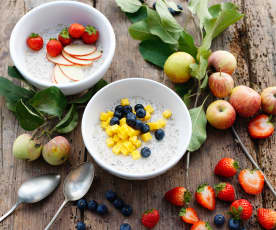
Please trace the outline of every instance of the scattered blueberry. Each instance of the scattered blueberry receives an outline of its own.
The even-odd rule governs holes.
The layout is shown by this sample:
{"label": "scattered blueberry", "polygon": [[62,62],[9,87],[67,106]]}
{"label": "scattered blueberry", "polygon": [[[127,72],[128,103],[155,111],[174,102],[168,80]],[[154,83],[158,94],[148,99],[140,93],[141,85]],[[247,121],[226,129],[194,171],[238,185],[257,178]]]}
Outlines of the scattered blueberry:
{"label": "scattered blueberry", "polygon": [[182,5],[178,4],[177,7],[178,9],[182,11],[183,9]]}
{"label": "scattered blueberry", "polygon": [[102,204],[99,204],[97,208],[97,210],[96,210],[99,215],[103,215],[107,214],[108,210],[106,205]]}
{"label": "scattered blueberry", "polygon": [[115,108],[115,113],[116,111],[122,113],[124,107],[121,105],[117,105]]}
{"label": "scattered blueberry", "polygon": [[135,127],[136,123],[136,115],[131,112],[128,112],[126,116],[126,122],[129,126],[134,127]]}
{"label": "scattered blueberry", "polygon": [[136,115],[138,118],[144,118],[146,116],[146,112],[145,109],[139,108],[138,110],[137,108]]}
{"label": "scattered blueberry", "polygon": [[141,149],[141,153],[142,157],[146,158],[150,156],[151,155],[151,151],[148,147],[144,147]]}
{"label": "scattered blueberry", "polygon": [[136,104],[134,108],[136,112],[138,109],[144,109],[144,106],[141,104]]}
{"label": "scattered blueberry", "polygon": [[112,126],[116,124],[120,125],[119,124],[120,122],[118,117],[114,116],[110,121],[110,125]]}
{"label": "scattered blueberry", "polygon": [[225,217],[222,215],[219,214],[215,216],[214,219],[214,224],[217,226],[222,226],[225,222]]}
{"label": "scattered blueberry", "polygon": [[77,201],[77,207],[81,210],[82,210],[86,209],[87,205],[87,201],[85,199],[81,199]]}
{"label": "scattered blueberry", "polygon": [[131,206],[129,205],[124,205],[121,210],[121,212],[124,216],[128,217],[132,214],[133,210]]}
{"label": "scattered blueberry", "polygon": [[143,122],[143,125],[141,129],[141,130],[142,133],[146,133],[150,131],[150,128],[148,124],[144,124]]}
{"label": "scattered blueberry", "polygon": [[176,12],[173,8],[169,7],[168,9],[169,11],[173,16],[177,14],[177,10]]}
{"label": "scattered blueberry", "polygon": [[106,192],[105,195],[106,199],[111,202],[112,202],[117,198],[117,194],[111,190],[110,190]]}
{"label": "scattered blueberry", "polygon": [[156,130],[154,134],[156,139],[158,140],[162,140],[164,138],[165,134],[164,130],[163,129],[160,129]]}
{"label": "scattered blueberry", "polygon": [[153,9],[156,10],[156,2],[154,2],[152,6]]}
{"label": "scattered blueberry", "polygon": [[228,225],[230,229],[231,230],[240,230],[241,225],[241,221],[239,220],[238,220],[231,218],[228,223]]}
{"label": "scattered blueberry", "polygon": [[116,209],[121,209],[124,205],[124,203],[122,199],[118,198],[114,200],[113,203],[113,204]]}
{"label": "scattered blueberry", "polygon": [[125,223],[123,224],[121,224],[120,229],[121,230],[131,230],[131,226],[129,224]]}
{"label": "scattered blueberry", "polygon": [[121,119],[123,117],[122,112],[116,111],[114,113],[114,117],[118,117],[116,118]]}
{"label": "scattered blueberry", "polygon": [[92,201],[89,201],[87,206],[88,208],[88,210],[95,212],[97,209],[98,203],[94,200],[90,200]]}
{"label": "scattered blueberry", "polygon": [[79,230],[86,230],[86,226],[85,223],[80,221],[81,222],[77,222],[76,229]]}
{"label": "scattered blueberry", "polygon": [[129,105],[125,105],[127,106],[123,106],[123,112],[126,116],[129,112],[132,112],[132,107]]}
{"label": "scattered blueberry", "polygon": [[137,121],[136,119],[135,129],[140,130],[141,130],[144,124],[142,121],[137,119]]}

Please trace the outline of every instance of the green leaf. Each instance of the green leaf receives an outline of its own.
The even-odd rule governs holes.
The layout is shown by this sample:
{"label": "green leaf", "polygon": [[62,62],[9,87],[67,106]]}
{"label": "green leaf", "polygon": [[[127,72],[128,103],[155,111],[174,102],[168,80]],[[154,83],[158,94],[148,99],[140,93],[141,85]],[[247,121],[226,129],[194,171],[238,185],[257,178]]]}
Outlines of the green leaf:
{"label": "green leaf", "polygon": [[74,104],[72,104],[69,110],[65,116],[60,121],[55,127],[56,128],[62,128],[67,126],[71,121],[72,120],[75,109],[75,108]]}
{"label": "green leaf", "polygon": [[196,58],[197,54],[197,47],[195,46],[193,37],[189,34],[184,31],[183,30],[178,41],[179,45],[178,49],[181,51],[186,52],[190,54],[195,58]]}
{"label": "green leaf", "polygon": [[191,103],[191,94],[192,90],[189,90],[188,93],[185,94],[182,98],[183,101],[187,107],[188,109],[190,107]]}
{"label": "green leaf", "polygon": [[144,19],[147,17],[147,8],[146,6],[142,6],[137,12],[133,13],[126,13],[126,15],[132,23],[135,23]]}
{"label": "green leaf", "polygon": [[70,108],[71,112],[70,110],[66,115],[66,117],[69,112],[71,113],[67,116],[72,118],[70,119],[72,120],[68,119],[66,122],[65,121],[63,125],[55,128],[55,131],[59,133],[63,133],[62,134],[71,132],[74,128],[75,129],[78,124],[78,113],[75,109],[74,105],[72,105],[72,111]]}
{"label": "green leaf", "polygon": [[190,0],[188,5],[188,9],[193,13],[191,14],[197,15],[197,16],[199,20],[201,30],[203,27],[204,22],[208,19],[212,18],[212,16],[208,10],[208,1],[210,0]]}
{"label": "green leaf", "polygon": [[144,59],[149,62],[161,68],[163,68],[164,64],[167,59],[173,52],[173,51],[168,44],[165,43],[158,39],[159,40],[148,40],[142,41],[139,45],[139,50]]}
{"label": "green leaf", "polygon": [[180,213],[179,211],[179,216],[185,216],[186,214],[186,208],[181,208]]}
{"label": "green leaf", "polygon": [[25,80],[21,74],[17,69],[15,66],[8,66],[8,75],[11,77],[21,80],[25,81]]}
{"label": "green leaf", "polygon": [[184,10],[180,10],[177,5],[174,1],[167,1],[165,2],[168,8],[169,8],[169,7],[173,9],[173,10],[179,12]]}
{"label": "green leaf", "polygon": [[200,86],[200,89],[205,89],[207,87],[208,83],[208,76],[206,73],[205,76]]}
{"label": "green leaf", "polygon": [[181,98],[191,90],[193,90],[194,86],[195,86],[194,81],[193,77],[192,79],[191,77],[188,82],[183,83],[179,84],[175,84],[174,87],[175,85],[175,90],[176,92]]}
{"label": "green leaf", "polygon": [[121,9],[124,12],[133,13],[139,10],[142,5],[142,3],[138,0],[115,0],[117,4]]}
{"label": "green leaf", "polygon": [[131,25],[128,30],[132,38],[136,40],[146,40],[154,38],[155,36],[151,34],[151,33],[146,20],[141,20]]}
{"label": "green leaf", "polygon": [[19,122],[20,126],[24,129],[28,131],[31,131],[37,128],[43,124],[44,122],[44,121],[43,117],[32,108],[30,104],[24,103],[22,99],[21,99],[17,102],[16,107],[16,116]]}
{"label": "green leaf", "polygon": [[51,115],[56,116],[60,118],[62,115],[65,109],[67,104],[67,100],[66,98],[59,88],[53,86],[48,88],[47,88],[36,93],[33,98],[30,99],[29,102],[31,105],[39,111]]}
{"label": "green leaf", "polygon": [[199,80],[201,80],[205,77],[208,65],[208,58],[211,52],[210,50],[200,50],[198,54],[199,54],[198,58],[199,62],[199,64],[191,64],[190,67],[191,71],[191,75]]}

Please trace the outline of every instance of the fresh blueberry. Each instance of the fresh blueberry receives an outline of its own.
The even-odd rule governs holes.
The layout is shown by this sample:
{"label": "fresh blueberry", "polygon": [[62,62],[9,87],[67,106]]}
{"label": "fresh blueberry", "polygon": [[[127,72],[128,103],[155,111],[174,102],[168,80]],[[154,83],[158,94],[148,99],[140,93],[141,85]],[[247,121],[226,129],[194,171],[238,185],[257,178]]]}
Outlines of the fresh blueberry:
{"label": "fresh blueberry", "polygon": [[120,125],[119,124],[120,122],[118,117],[114,116],[110,121],[110,125],[112,126],[116,124]]}
{"label": "fresh blueberry", "polygon": [[154,2],[152,6],[153,9],[156,10],[156,2]]}
{"label": "fresh blueberry", "polygon": [[136,112],[138,109],[144,109],[144,106],[141,104],[136,104],[134,108]]}
{"label": "fresh blueberry", "polygon": [[87,201],[85,199],[81,199],[77,201],[77,207],[81,210],[82,210],[86,209],[87,205]]}
{"label": "fresh blueberry", "polygon": [[131,206],[129,205],[124,205],[121,210],[121,212],[124,216],[128,217],[132,214],[133,210]]}
{"label": "fresh blueberry", "polygon": [[123,224],[121,224],[120,229],[121,230],[131,230],[131,226],[129,224],[125,223]]}
{"label": "fresh blueberry", "polygon": [[240,230],[241,225],[241,221],[239,220],[238,220],[231,218],[228,223],[228,225],[230,229],[231,230]]}
{"label": "fresh blueberry", "polygon": [[142,133],[146,133],[150,131],[150,128],[148,124],[144,124],[143,122],[143,125],[141,129],[140,129]]}
{"label": "fresh blueberry", "polygon": [[129,105],[125,105],[127,106],[123,106],[123,114],[126,115],[130,112],[132,112],[132,107]]}
{"label": "fresh blueberry", "polygon": [[95,212],[97,209],[98,203],[94,200],[92,200],[88,202],[88,210],[93,211],[91,212]]}
{"label": "fresh blueberry", "polygon": [[140,130],[141,130],[144,124],[142,121],[137,119],[137,121],[136,119],[135,129]]}
{"label": "fresh blueberry", "polygon": [[177,14],[177,10],[176,12],[173,8],[169,7],[168,9],[169,11],[173,16]]}
{"label": "fresh blueberry", "polygon": [[123,117],[122,112],[116,111],[114,113],[114,117],[118,117],[116,118],[121,119]]}
{"label": "fresh blueberry", "polygon": [[106,199],[111,202],[112,202],[117,198],[117,194],[111,190],[110,190],[106,192],[105,195]]}
{"label": "fresh blueberry", "polygon": [[145,109],[139,108],[136,112],[136,116],[139,118],[144,118],[146,116],[146,112]]}
{"label": "fresh blueberry", "polygon": [[123,106],[121,105],[117,105],[115,108],[115,113],[116,111],[122,113],[123,109]]}
{"label": "fresh blueberry", "polygon": [[158,140],[162,140],[164,138],[165,134],[164,130],[163,129],[160,129],[156,130],[154,134],[156,139]]}
{"label": "fresh blueberry", "polygon": [[215,216],[214,219],[214,224],[217,226],[222,226],[225,222],[225,217],[222,215],[219,214]]}
{"label": "fresh blueberry", "polygon": [[86,230],[86,226],[85,223],[80,221],[81,222],[77,222],[76,229],[79,230]]}
{"label": "fresh blueberry", "polygon": [[144,147],[141,149],[141,153],[142,157],[146,158],[150,156],[151,155],[151,151],[148,147]]}
{"label": "fresh blueberry", "polygon": [[134,127],[135,127],[136,123],[136,115],[131,112],[128,112],[126,116],[126,122],[129,126]]}
{"label": "fresh blueberry", "polygon": [[99,215],[103,215],[107,214],[108,210],[106,205],[102,204],[99,204],[97,208],[97,210],[96,210]]}
{"label": "fresh blueberry", "polygon": [[113,203],[113,204],[116,209],[121,209],[124,205],[124,203],[122,199],[118,198],[114,200]]}
{"label": "fresh blueberry", "polygon": [[178,4],[177,7],[178,9],[182,11],[183,9],[182,5]]}

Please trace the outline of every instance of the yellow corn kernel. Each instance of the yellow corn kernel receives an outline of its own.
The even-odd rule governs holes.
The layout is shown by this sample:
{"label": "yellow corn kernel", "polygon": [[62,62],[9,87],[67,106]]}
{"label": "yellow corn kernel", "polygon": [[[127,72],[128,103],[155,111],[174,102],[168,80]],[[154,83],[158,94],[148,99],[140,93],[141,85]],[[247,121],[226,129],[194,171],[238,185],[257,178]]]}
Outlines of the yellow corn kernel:
{"label": "yellow corn kernel", "polygon": [[142,144],[141,140],[137,140],[134,144],[138,149]]}
{"label": "yellow corn kernel", "polygon": [[148,121],[151,117],[151,116],[150,112],[146,111],[146,116],[141,120],[146,121]]}
{"label": "yellow corn kernel", "polygon": [[112,111],[107,111],[107,114],[109,118],[112,118],[114,114],[114,112]]}
{"label": "yellow corn kernel", "polygon": [[128,135],[123,133],[118,133],[118,138],[119,136],[120,140],[127,140],[128,139]]}
{"label": "yellow corn kernel", "polygon": [[120,126],[121,126],[125,124],[126,124],[126,118],[125,117],[121,119],[120,122]]}
{"label": "yellow corn kernel", "polygon": [[130,105],[130,103],[128,99],[126,98],[122,98],[121,101],[121,105],[123,106]]}
{"label": "yellow corn kernel", "polygon": [[122,145],[120,149],[121,153],[126,156],[129,155],[129,151],[126,147]]}
{"label": "yellow corn kernel", "polygon": [[159,128],[164,128],[166,125],[166,120],[162,119],[160,119],[156,122],[159,124]]}
{"label": "yellow corn kernel", "polygon": [[151,132],[149,132],[142,134],[141,137],[144,142],[147,142],[151,140],[152,138],[151,134],[149,133]]}
{"label": "yellow corn kernel", "polygon": [[117,143],[117,144],[113,146],[112,151],[114,154],[119,155],[121,150],[120,151],[121,147],[121,143]]}
{"label": "yellow corn kernel", "polygon": [[101,124],[101,128],[106,129],[108,126],[109,125],[108,122],[104,121],[102,121]]}
{"label": "yellow corn kernel", "polygon": [[163,117],[167,119],[169,119],[172,115],[172,111],[170,110],[165,110],[163,113]]}
{"label": "yellow corn kernel", "polygon": [[131,127],[129,125],[127,131],[129,136],[132,137],[133,136],[137,136],[137,131]]}
{"label": "yellow corn kernel", "polygon": [[159,129],[159,123],[155,122],[150,122],[146,124],[150,125],[149,126],[151,131]]}
{"label": "yellow corn kernel", "polygon": [[101,112],[100,115],[100,120],[102,121],[106,121],[108,118],[108,114],[103,112]]}
{"label": "yellow corn kernel", "polygon": [[141,155],[139,151],[137,150],[136,150],[132,152],[131,155],[134,160],[137,160],[141,158]]}
{"label": "yellow corn kernel", "polygon": [[113,132],[111,128],[111,126],[107,126],[105,132],[106,130],[106,134],[111,137],[112,135],[113,137]]}
{"label": "yellow corn kernel", "polygon": [[111,137],[106,139],[106,143],[108,147],[113,147],[115,143],[113,139]]}
{"label": "yellow corn kernel", "polygon": [[120,139],[118,135],[114,135],[113,138],[113,140],[115,143],[119,142]]}
{"label": "yellow corn kernel", "polygon": [[145,106],[145,110],[150,113],[150,114],[154,112],[154,108],[150,105],[146,105],[148,106]]}
{"label": "yellow corn kernel", "polygon": [[113,134],[117,133],[119,130],[120,126],[116,124],[111,126],[110,125],[110,129]]}
{"label": "yellow corn kernel", "polygon": [[123,143],[123,146],[130,152],[134,151],[136,148],[130,141],[127,141]]}
{"label": "yellow corn kernel", "polygon": [[138,139],[138,137],[137,136],[133,136],[129,138],[129,141],[134,144]]}

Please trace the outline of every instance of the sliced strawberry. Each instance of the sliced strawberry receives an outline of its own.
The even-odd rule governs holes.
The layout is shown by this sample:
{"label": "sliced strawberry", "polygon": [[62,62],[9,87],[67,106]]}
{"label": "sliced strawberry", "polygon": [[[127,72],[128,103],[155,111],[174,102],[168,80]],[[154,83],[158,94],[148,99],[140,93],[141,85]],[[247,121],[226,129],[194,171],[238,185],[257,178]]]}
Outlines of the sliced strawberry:
{"label": "sliced strawberry", "polygon": [[274,131],[274,126],[270,121],[270,117],[264,114],[260,114],[262,115],[259,115],[252,120],[250,122],[248,128],[249,133],[252,138],[257,139],[263,139],[268,137],[272,135]]}
{"label": "sliced strawberry", "polygon": [[211,211],[215,209],[215,193],[214,189],[210,186],[206,184],[204,184],[199,186],[195,194],[196,201],[203,207]]}
{"label": "sliced strawberry", "polygon": [[168,191],[165,195],[165,199],[171,203],[177,206],[183,206],[188,203],[190,202],[191,198],[191,193],[188,191],[183,187],[176,187]]}
{"label": "sliced strawberry", "polygon": [[198,215],[197,214],[195,210],[196,209],[194,209],[190,207],[186,208],[182,208],[180,211],[179,216],[180,216],[182,221],[189,224],[193,224],[199,221]]}
{"label": "sliced strawberry", "polygon": [[141,221],[144,226],[148,228],[153,228],[158,222],[160,218],[159,213],[156,209],[151,209],[146,211],[145,211],[142,217]]}
{"label": "sliced strawberry", "polygon": [[244,199],[240,199],[233,202],[230,207],[230,213],[235,219],[239,219],[246,220],[250,218],[252,214],[253,208],[250,202]]}
{"label": "sliced strawberry", "polygon": [[212,230],[212,229],[209,223],[208,222],[200,221],[196,222],[198,223],[193,224],[193,225],[190,230]]}
{"label": "sliced strawberry", "polygon": [[276,211],[269,209],[259,208],[257,212],[257,216],[258,222],[264,229],[269,230],[276,228]]}
{"label": "sliced strawberry", "polygon": [[239,167],[238,162],[231,158],[222,158],[217,164],[214,171],[216,175],[227,177],[231,177],[235,175]]}
{"label": "sliced strawberry", "polygon": [[223,201],[229,202],[233,202],[235,199],[235,192],[234,188],[231,184],[227,183],[220,183],[216,185],[215,184],[215,188],[214,186],[216,192],[217,198]]}
{"label": "sliced strawberry", "polygon": [[254,195],[261,193],[263,189],[264,185],[264,177],[261,171],[259,170],[253,170],[245,169],[241,171],[238,178],[240,184],[244,191],[249,194]]}

